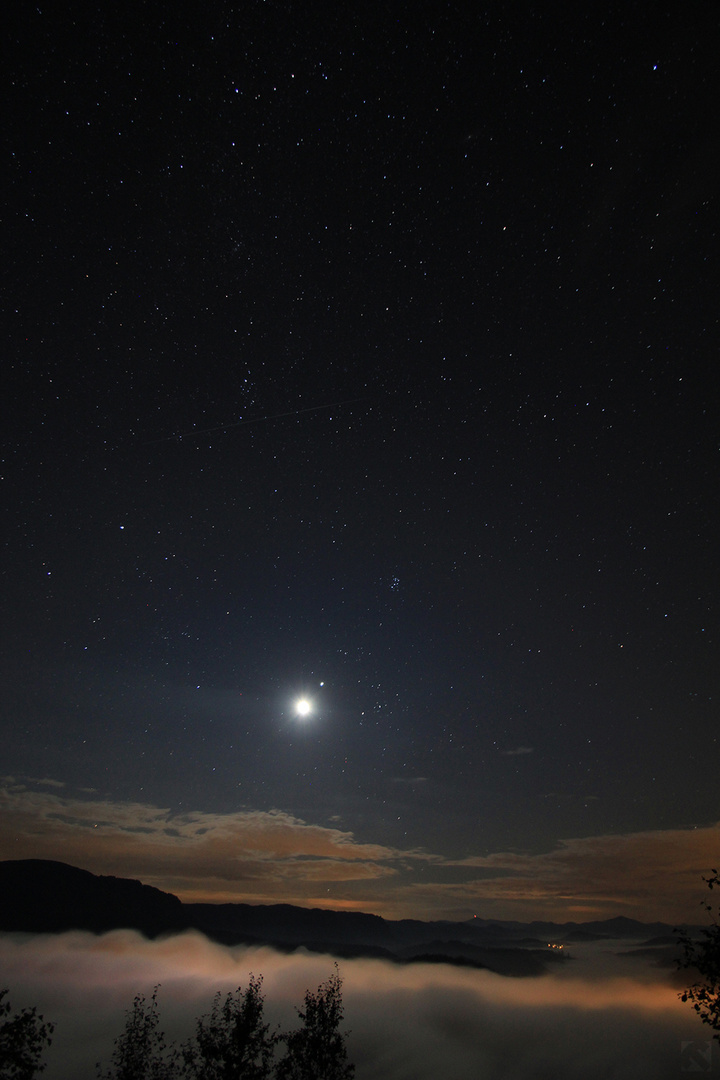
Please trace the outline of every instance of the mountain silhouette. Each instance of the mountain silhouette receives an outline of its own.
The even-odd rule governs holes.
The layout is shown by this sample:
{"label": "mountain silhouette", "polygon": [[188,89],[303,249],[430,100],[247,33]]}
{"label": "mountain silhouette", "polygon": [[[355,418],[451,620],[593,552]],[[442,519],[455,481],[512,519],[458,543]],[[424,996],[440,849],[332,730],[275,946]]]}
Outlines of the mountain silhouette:
{"label": "mountain silhouette", "polygon": [[566,960],[568,952],[557,947],[559,942],[652,938],[671,934],[671,928],[660,923],[646,924],[622,917],[585,923],[516,922],[475,918],[464,922],[405,920],[392,921],[367,913],[302,908],[286,904],[273,905],[182,903],[177,897],[136,880],[95,874],[60,862],[44,860],[13,860],[0,862],[0,931],[43,933],[83,930],[98,933],[125,928],[139,931],[149,938],[195,929],[218,943],[230,945],[266,944],[290,953],[299,947],[344,958],[379,957],[401,963],[436,962],[470,965],[508,975],[537,975]]}
{"label": "mountain silhouette", "polygon": [[98,933],[117,928],[136,928],[150,938],[161,933],[182,930],[191,924],[178,897],[135,880],[106,876],[97,876],[87,871],[59,862],[43,860],[0,861],[0,929],[9,931],[54,932],[76,929],[83,929]]}

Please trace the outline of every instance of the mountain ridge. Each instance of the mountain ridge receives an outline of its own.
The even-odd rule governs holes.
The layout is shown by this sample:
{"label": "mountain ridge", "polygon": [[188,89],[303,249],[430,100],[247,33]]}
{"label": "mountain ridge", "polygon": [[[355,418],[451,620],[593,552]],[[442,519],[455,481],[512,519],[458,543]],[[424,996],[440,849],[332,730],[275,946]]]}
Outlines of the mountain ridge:
{"label": "mountain ridge", "polygon": [[371,913],[338,911],[285,904],[183,903],[178,897],[133,879],[100,875],[55,860],[0,860],[0,932],[57,933],[69,930],[85,930],[96,933],[125,928],[139,931],[149,938],[195,930],[224,945],[269,945],[289,953],[300,947],[345,958],[361,956],[383,958],[402,963],[424,961],[467,964],[511,975],[536,975],[566,958],[559,944],[582,940],[650,939],[671,934],[673,928],[661,923],[645,923],[622,916],[585,923],[558,923],[536,920],[529,923],[475,918],[461,922],[448,921],[388,920]]}

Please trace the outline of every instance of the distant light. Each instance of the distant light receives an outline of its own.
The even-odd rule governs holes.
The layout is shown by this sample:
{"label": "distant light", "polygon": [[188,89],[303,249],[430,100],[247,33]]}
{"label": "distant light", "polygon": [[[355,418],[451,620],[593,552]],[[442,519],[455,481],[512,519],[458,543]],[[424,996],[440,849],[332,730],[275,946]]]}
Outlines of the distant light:
{"label": "distant light", "polygon": [[295,703],[295,711],[298,716],[303,717],[307,717],[312,710],[311,702],[305,698],[300,698]]}

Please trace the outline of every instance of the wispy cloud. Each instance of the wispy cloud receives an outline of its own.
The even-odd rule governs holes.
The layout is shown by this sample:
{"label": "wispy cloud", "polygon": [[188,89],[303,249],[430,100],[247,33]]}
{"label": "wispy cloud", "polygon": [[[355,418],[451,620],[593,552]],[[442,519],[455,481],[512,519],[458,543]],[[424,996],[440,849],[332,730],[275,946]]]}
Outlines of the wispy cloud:
{"label": "wispy cloud", "polygon": [[701,920],[700,901],[705,896],[701,878],[715,862],[720,846],[720,823],[704,827],[575,838],[560,841],[553,851],[541,853],[501,852],[459,860],[458,864],[478,871],[479,876],[442,889],[446,901],[451,888],[460,904],[463,897],[476,903],[481,914],[487,911],[490,904],[494,918],[504,911],[506,917],[564,919],[579,921],[622,914],[642,920],[656,919],[672,923]]}
{"label": "wispy cloud", "polygon": [[389,917],[466,918],[474,914],[494,918],[585,920],[623,914],[645,920],[658,919],[673,923],[699,920],[704,890],[701,878],[716,861],[720,843],[720,825],[660,831],[565,839],[549,852],[504,851],[453,859],[419,849],[405,850],[363,841],[338,825],[311,824],[282,811],[246,810],[228,814],[197,812],[174,813],[170,809],[48,790],[48,786],[8,777],[0,788],[0,858],[55,858],[99,873],[133,877],[171,892],[186,900],[276,902],[367,910]]}
{"label": "wispy cloud", "polygon": [[329,887],[335,883],[366,882],[394,876],[410,861],[430,858],[422,852],[404,851],[357,841],[350,831],[309,824],[281,811],[242,811],[232,814],[178,813],[144,804],[62,796],[42,790],[34,790],[14,779],[0,790],[0,854],[5,858],[55,858],[98,872],[140,877],[146,882],[176,893],[184,899],[322,901],[328,903],[327,895],[317,894],[318,886]]}

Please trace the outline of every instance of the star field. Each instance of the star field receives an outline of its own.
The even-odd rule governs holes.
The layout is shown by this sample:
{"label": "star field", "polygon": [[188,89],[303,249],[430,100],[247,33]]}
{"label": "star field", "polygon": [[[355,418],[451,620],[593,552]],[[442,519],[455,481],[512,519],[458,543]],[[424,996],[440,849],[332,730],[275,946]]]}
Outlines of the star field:
{"label": "star field", "polygon": [[457,863],[502,852],[548,853],[562,840],[690,829],[717,821],[718,563],[717,185],[718,15],[709,4],[662,5],[650,16],[615,4],[556,15],[524,4],[472,9],[436,2],[359,10],[285,3],[162,8],[148,1],[136,12],[81,5],[71,13],[33,7],[13,13],[5,60],[2,465],[3,772],[29,791],[38,780],[65,797],[214,815],[277,813],[396,851],[429,853],[417,875],[460,876]]}

